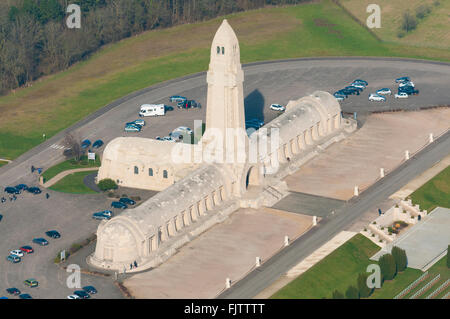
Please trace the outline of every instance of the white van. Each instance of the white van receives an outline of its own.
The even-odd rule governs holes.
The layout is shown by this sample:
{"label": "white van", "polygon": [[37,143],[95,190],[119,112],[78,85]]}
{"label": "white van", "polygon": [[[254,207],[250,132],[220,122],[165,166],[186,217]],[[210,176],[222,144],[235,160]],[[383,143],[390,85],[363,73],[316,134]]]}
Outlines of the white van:
{"label": "white van", "polygon": [[165,105],[163,104],[156,105],[154,104],[143,104],[140,109],[139,116],[145,117],[152,116],[164,116],[165,114]]}

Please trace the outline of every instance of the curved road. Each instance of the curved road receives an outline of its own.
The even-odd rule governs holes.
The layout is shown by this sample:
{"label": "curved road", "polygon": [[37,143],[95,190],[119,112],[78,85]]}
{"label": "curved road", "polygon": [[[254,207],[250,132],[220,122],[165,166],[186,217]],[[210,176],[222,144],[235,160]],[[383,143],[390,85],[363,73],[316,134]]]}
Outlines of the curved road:
{"label": "curved road", "polygon": [[[450,64],[431,62],[382,58],[312,58],[249,64],[244,66],[245,76],[244,88],[246,117],[256,117],[268,122],[278,115],[267,107],[273,103],[285,104],[292,99],[297,99],[318,90],[333,92],[347,85],[357,77],[369,81],[369,86],[361,96],[352,96],[341,104],[345,112],[357,112],[362,120],[369,112],[396,109],[416,109],[429,106],[450,104]],[[91,220],[91,212],[108,208],[109,200],[101,195],[73,195],[50,192],[51,197],[48,201],[42,196],[21,195],[17,201],[0,204],[0,213],[5,216],[0,224],[0,294],[7,288],[13,286],[22,287],[21,282],[30,276],[41,281],[41,286],[31,294],[40,298],[63,298],[71,292],[64,284],[64,277],[50,261],[61,249],[70,247],[73,242],[86,238],[96,230],[98,223]],[[47,168],[62,160],[62,151],[57,149],[61,144],[65,131],[72,131],[84,138],[94,140],[100,138],[107,142],[118,136],[139,136],[152,138],[166,135],[179,125],[193,127],[193,120],[205,119],[205,108],[186,111],[176,109],[163,117],[146,119],[147,125],[141,133],[124,134],[123,123],[136,119],[139,105],[146,103],[168,103],[168,96],[179,94],[197,100],[206,106],[206,74],[203,72],[157,85],[129,95],[101,109],[70,128],[29,151],[9,164],[0,168],[0,187],[21,183],[36,184],[38,178],[30,172],[31,165]],[[391,97],[385,103],[367,102],[368,94],[382,87],[396,88],[394,79],[404,75],[410,76],[422,94],[403,100],[396,100]],[[319,227],[302,239],[305,246],[296,258],[300,258],[326,237],[341,229],[348,219],[356,218],[364,207],[355,206],[354,211],[341,218],[339,213],[329,221],[324,221]],[[44,232],[56,228],[64,235],[60,240],[51,240],[49,247],[37,247],[37,252],[32,256],[26,256],[21,264],[14,265],[7,262],[4,257],[11,250],[30,242],[33,237],[41,237]],[[411,169],[403,177],[389,183],[390,179],[384,181],[385,185],[380,191],[376,188],[366,191],[362,197],[369,196],[372,201],[400,187],[427,165],[431,165],[434,159],[418,158],[409,164],[419,163],[417,170]],[[237,285],[222,297],[252,297],[261,286],[243,282],[241,286]],[[117,298],[121,295],[108,287],[113,286],[93,278],[93,284],[104,288],[105,294],[98,297]],[[448,150],[448,134],[436,144],[436,159]],[[273,264],[281,269],[294,261],[280,258],[284,266]],[[268,278],[276,274],[276,269],[271,269]],[[266,262],[266,267],[276,267]],[[287,250],[281,254],[290,254]],[[112,292],[106,293],[109,288]]]}

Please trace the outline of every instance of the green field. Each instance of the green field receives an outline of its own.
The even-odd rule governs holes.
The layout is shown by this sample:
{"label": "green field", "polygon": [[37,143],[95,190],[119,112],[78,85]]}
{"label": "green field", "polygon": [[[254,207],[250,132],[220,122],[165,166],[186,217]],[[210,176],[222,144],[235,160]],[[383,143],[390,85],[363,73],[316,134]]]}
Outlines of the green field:
{"label": "green field", "polygon": [[375,289],[373,293],[369,298],[374,299],[392,299],[404,289],[422,275],[422,271],[416,269],[408,268],[404,272],[398,273],[394,279],[390,281],[385,281],[381,289]]}
{"label": "green field", "polygon": [[87,160],[87,156],[83,156],[80,161],[81,162],[76,162],[75,160],[71,159],[58,164],[46,170],[42,175],[44,179],[44,182],[46,182],[60,173],[69,170],[81,168],[99,167],[101,166],[101,162],[99,157],[97,155],[95,162],[93,161],[89,161]]}
{"label": "green field", "polygon": [[[206,70],[209,62],[209,49],[213,36],[223,17],[204,22],[146,32],[134,37],[104,47],[87,60],[77,64],[65,71],[38,80],[30,87],[16,90],[16,92],[0,98],[0,157],[16,158],[26,151],[42,142],[42,133],[50,137],[111,102],[135,91],[163,81]],[[242,63],[288,58],[319,56],[400,56],[450,61],[450,50],[419,47],[380,42],[331,1],[325,0],[320,2],[289,7],[268,8],[230,15],[226,17],[235,30],[240,40]]]}
{"label": "green field", "polygon": [[414,204],[419,204],[421,209],[429,212],[433,210],[437,206],[443,207],[450,208],[450,166],[449,166],[425,184],[410,195],[411,199]]}
{"label": "green field", "polygon": [[361,234],[357,234],[344,244],[329,255],[279,291],[270,298],[277,299],[312,299],[331,298],[332,292],[336,289],[344,293],[349,285],[356,285],[357,277],[359,273],[365,273],[367,266],[373,262],[368,259],[380,249],[375,244]]}
{"label": "green field", "polygon": [[[450,1],[446,0],[408,0],[408,5],[405,7],[405,2],[401,1],[383,0],[379,0],[375,3],[380,6],[381,12],[381,28],[375,28],[371,30],[385,42],[404,44],[420,47],[429,47],[445,49],[450,49],[450,15]],[[399,38],[398,35],[402,22],[404,13],[409,11],[411,15],[415,16],[417,7],[427,5],[432,10],[424,19],[417,19],[418,24],[416,29],[409,32],[403,37]],[[339,0],[354,16],[364,23],[369,15],[366,11],[368,5],[374,3],[372,0]]]}
{"label": "green field", "polygon": [[94,171],[90,171],[86,172],[80,172],[71,174],[65,177],[57,183],[49,188],[52,190],[65,193],[82,194],[98,194],[86,186],[85,186],[83,181],[86,176],[94,173]]}

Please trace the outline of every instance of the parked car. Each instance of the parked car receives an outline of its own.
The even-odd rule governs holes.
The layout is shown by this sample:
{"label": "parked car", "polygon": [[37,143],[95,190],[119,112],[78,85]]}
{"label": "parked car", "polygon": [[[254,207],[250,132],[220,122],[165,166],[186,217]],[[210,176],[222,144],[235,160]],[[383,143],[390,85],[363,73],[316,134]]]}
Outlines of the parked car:
{"label": "parked car", "polygon": [[334,93],[335,95],[337,94],[345,96],[345,98],[347,98],[349,94],[344,90],[342,89],[340,90],[339,90]]}
{"label": "parked car", "polygon": [[179,132],[182,134],[187,134],[192,135],[193,133],[192,129],[188,128],[190,127],[183,126],[179,126],[181,127],[178,127],[172,131],[172,133]]}
{"label": "parked car", "polygon": [[55,230],[51,230],[49,231],[48,231],[45,233],[48,237],[56,239],[60,238],[61,236],[59,232]]}
{"label": "parked car", "polygon": [[177,103],[177,107],[180,108],[186,109],[195,108],[201,108],[201,107],[200,103],[198,103],[194,100],[188,100],[181,102]]}
{"label": "parked car", "polygon": [[412,87],[414,88],[415,86],[413,82],[411,81],[407,81],[409,82],[402,82],[399,84],[399,88],[404,87]]}
{"label": "parked car", "polygon": [[27,189],[28,192],[33,194],[36,195],[40,194],[43,192],[39,189],[41,188],[35,187],[31,187]]}
{"label": "parked car", "polygon": [[285,112],[286,108],[286,107],[279,104],[271,104],[270,107],[270,109],[278,112]]}
{"label": "parked car", "polygon": [[174,107],[165,105],[165,109],[166,113],[168,111],[173,111],[174,109]]}
{"label": "parked car", "polygon": [[9,194],[20,194],[20,190],[19,190],[14,187],[6,187],[4,191]]}
{"label": "parked car", "polygon": [[34,299],[30,296],[32,295],[26,294],[23,294],[19,295],[19,298],[22,299]]}
{"label": "parked car", "polygon": [[34,238],[32,241],[32,242],[42,246],[45,246],[49,244],[49,243],[46,239],[42,238]]}
{"label": "parked car", "polygon": [[17,256],[13,255],[8,255],[10,256],[7,256],[6,260],[10,262],[16,264],[14,263],[18,263],[21,262],[21,258]]}
{"label": "parked car", "polygon": [[92,146],[93,148],[97,148],[97,149],[103,146],[104,144],[105,143],[101,140],[98,140],[94,142]]}
{"label": "parked car", "polygon": [[399,94],[401,92],[407,93],[409,95],[415,95],[419,94],[419,90],[418,90],[413,87],[408,86],[404,87],[399,87],[398,90]]}
{"label": "parked car", "polygon": [[24,184],[20,184],[14,187],[14,188],[20,191],[26,191],[28,188],[28,186]]}
{"label": "parked car", "polygon": [[338,101],[342,101],[345,100],[346,97],[343,95],[342,95],[335,93],[334,96]]}
{"label": "parked car", "polygon": [[111,203],[111,207],[121,209],[127,209],[128,207],[127,205],[119,201],[116,201]]}
{"label": "parked car", "polygon": [[76,295],[82,299],[86,299],[90,298],[90,295],[86,292],[82,290],[77,290],[79,291],[74,291],[74,295]]}
{"label": "parked car", "polygon": [[170,102],[175,103],[183,102],[187,101],[187,98],[182,96],[176,95],[174,96],[172,96],[169,98]]}
{"label": "parked car", "polygon": [[23,258],[24,254],[21,250],[12,250],[11,252],[10,250],[10,255],[13,255],[21,258],[22,256]]}
{"label": "parked car", "polygon": [[369,95],[369,101],[379,101],[383,102],[387,100],[386,99],[384,96],[374,93],[373,93]]}
{"label": "parked car", "polygon": [[126,125],[124,130],[126,131],[124,132],[140,132],[141,130],[141,126],[134,124],[129,124],[131,125]]}
{"label": "parked car", "polygon": [[354,94],[359,95],[359,90],[358,92],[357,88],[349,89],[345,89],[345,88],[341,90],[339,90],[343,93],[348,96],[348,95],[352,95]]}
{"label": "parked car", "polygon": [[362,84],[364,83],[358,82],[354,82],[350,85],[352,86],[363,90],[364,89],[366,88],[366,85]]}
{"label": "parked car", "polygon": [[38,285],[38,281],[36,279],[32,278],[26,280],[25,279],[24,284],[27,286],[31,288],[37,287]]}
{"label": "parked car", "polygon": [[89,139],[85,139],[87,140],[82,141],[81,146],[82,149],[85,149],[89,147],[90,145],[91,147],[91,141]]}
{"label": "parked car", "polygon": [[141,119],[138,119],[133,122],[134,123],[141,126],[141,127],[145,126],[146,123],[145,120]]}
{"label": "parked car", "polygon": [[391,95],[392,93],[390,89],[388,88],[383,88],[378,90],[375,92],[379,95]]}
{"label": "parked car", "polygon": [[107,220],[111,219],[113,215],[112,211],[108,210],[103,211],[99,212],[93,214],[93,219],[102,220]]}
{"label": "parked car", "polygon": [[97,294],[97,291],[95,287],[91,286],[86,286],[82,288],[82,290],[89,294]]}
{"label": "parked car", "polygon": [[257,127],[258,129],[263,126],[264,126],[265,122],[256,118],[252,118],[245,121],[247,127],[248,126],[253,127]]}
{"label": "parked car", "polygon": [[21,251],[27,254],[30,254],[34,252],[34,249],[30,246],[23,246],[19,248]]}
{"label": "parked car", "polygon": [[77,299],[82,299],[77,295],[71,295],[67,296],[67,299],[72,299],[70,300]]}
{"label": "parked car", "polygon": [[395,93],[395,97],[396,99],[401,98],[408,98],[408,94],[404,92],[400,92],[396,94]]}
{"label": "parked car", "polygon": [[410,81],[410,78],[406,76],[405,77],[401,77],[396,79],[395,82],[397,83],[406,82]]}
{"label": "parked car", "polygon": [[357,95],[359,95],[359,93],[363,91],[363,89],[355,86],[348,86],[344,88],[344,89],[352,91],[356,91],[355,90],[357,91]]}
{"label": "parked car", "polygon": [[4,216],[0,214],[0,223],[2,221],[3,217]]}
{"label": "parked car", "polygon": [[170,136],[166,136],[162,138],[162,141],[176,142],[177,141]]}
{"label": "parked car", "polygon": [[21,294],[20,290],[16,288],[10,288],[6,289],[6,292],[11,295],[17,296]]}
{"label": "parked car", "polygon": [[364,80],[360,79],[357,79],[352,82],[354,83],[360,83],[366,86],[368,85],[368,82]]}
{"label": "parked car", "polygon": [[135,205],[136,203],[135,201],[129,198],[123,197],[125,198],[121,198],[120,197],[119,202],[123,203],[127,205]]}

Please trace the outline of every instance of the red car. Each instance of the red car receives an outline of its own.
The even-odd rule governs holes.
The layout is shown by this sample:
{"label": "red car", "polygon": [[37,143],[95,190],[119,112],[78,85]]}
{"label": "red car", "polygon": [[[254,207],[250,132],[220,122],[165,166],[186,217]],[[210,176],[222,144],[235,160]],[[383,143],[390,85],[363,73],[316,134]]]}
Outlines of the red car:
{"label": "red car", "polygon": [[33,248],[30,246],[22,246],[24,247],[20,247],[20,250],[25,253],[30,254],[34,252]]}

